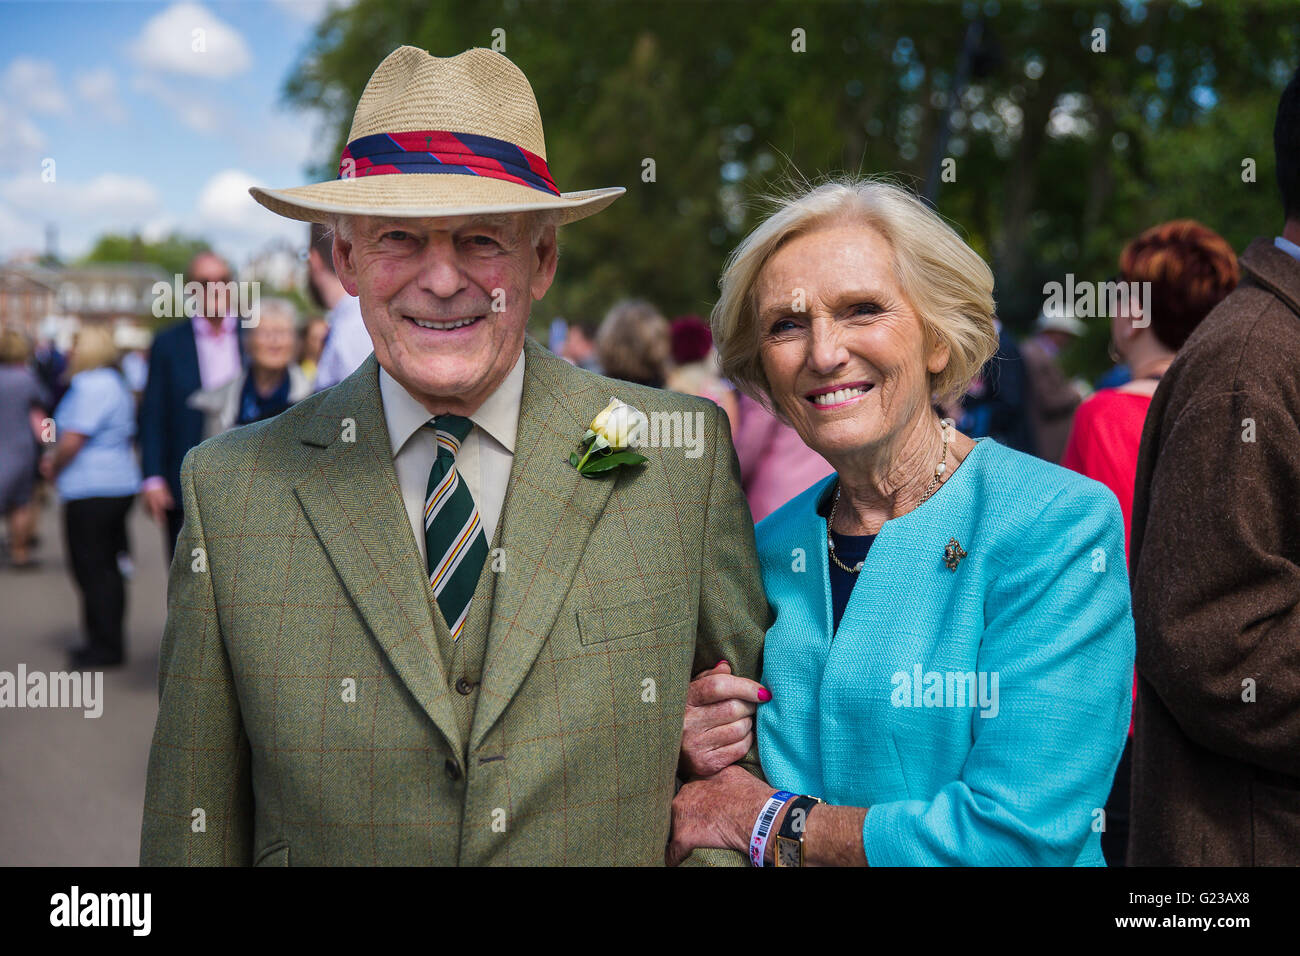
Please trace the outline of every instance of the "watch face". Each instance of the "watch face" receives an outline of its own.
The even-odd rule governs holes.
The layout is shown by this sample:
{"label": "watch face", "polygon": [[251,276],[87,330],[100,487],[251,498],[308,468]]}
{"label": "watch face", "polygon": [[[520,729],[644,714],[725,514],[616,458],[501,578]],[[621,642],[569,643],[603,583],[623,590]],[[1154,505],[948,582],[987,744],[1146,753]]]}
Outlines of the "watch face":
{"label": "watch face", "polygon": [[777,865],[784,867],[799,867],[801,863],[800,859],[801,843],[796,839],[778,837],[776,847]]}

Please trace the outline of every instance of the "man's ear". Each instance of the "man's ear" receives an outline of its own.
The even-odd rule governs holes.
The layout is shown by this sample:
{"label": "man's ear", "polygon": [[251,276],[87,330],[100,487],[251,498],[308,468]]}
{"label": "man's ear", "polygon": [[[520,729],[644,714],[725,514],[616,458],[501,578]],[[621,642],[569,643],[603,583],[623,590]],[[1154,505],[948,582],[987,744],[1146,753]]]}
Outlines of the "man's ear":
{"label": "man's ear", "polygon": [[351,240],[344,239],[337,231],[333,236],[332,255],[335,273],[340,283],[348,294],[354,297],[358,295],[358,286],[354,264],[352,258],[353,244]]}
{"label": "man's ear", "polygon": [[529,285],[533,300],[540,301],[549,289],[553,281],[557,269],[558,257],[557,228],[553,225],[547,225],[533,244],[535,268]]}

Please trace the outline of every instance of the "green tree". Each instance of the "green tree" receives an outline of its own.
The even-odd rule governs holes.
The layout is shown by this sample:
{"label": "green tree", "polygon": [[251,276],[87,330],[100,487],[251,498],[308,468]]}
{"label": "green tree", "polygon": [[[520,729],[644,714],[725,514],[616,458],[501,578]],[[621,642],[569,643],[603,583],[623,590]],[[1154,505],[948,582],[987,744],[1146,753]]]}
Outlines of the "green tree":
{"label": "green tree", "polygon": [[[619,296],[645,295],[668,312],[708,311],[726,255],[763,214],[759,199],[791,182],[841,171],[886,174],[921,189],[939,157],[954,159],[955,182],[933,183],[936,206],[994,266],[1000,314],[1014,328],[1027,328],[1041,307],[1043,283],[1072,271],[1079,280],[1109,277],[1124,242],[1158,221],[1191,216],[1220,231],[1240,250],[1251,236],[1276,230],[1281,213],[1272,182],[1271,125],[1277,97],[1300,53],[1293,3],[1237,0],[1162,2],[807,2],[588,2],[488,0],[471,5],[423,0],[361,0],[324,18],[284,87],[289,102],[325,110],[336,119],[334,142],[324,144],[312,178],[333,177],[357,98],[377,63],[397,46],[411,43],[443,57],[504,37],[507,53],[529,76],[542,111],[552,172],[564,191],[622,184],[629,193],[600,215],[561,231],[561,266],[554,290],[533,311],[538,330],[556,314],[597,320]],[[1074,368],[1092,373],[1106,366],[1104,322],[1070,358]],[[1242,182],[1242,158],[1257,160],[1256,182]],[[655,160],[654,181],[643,179],[644,160]],[[982,38],[964,56],[973,23]]]}
{"label": "green tree", "polygon": [[184,274],[192,258],[200,252],[209,250],[210,246],[205,240],[173,233],[156,242],[147,242],[137,233],[132,235],[106,234],[100,237],[87,255],[80,260],[80,264],[105,263],[153,263],[161,266],[168,275]]}

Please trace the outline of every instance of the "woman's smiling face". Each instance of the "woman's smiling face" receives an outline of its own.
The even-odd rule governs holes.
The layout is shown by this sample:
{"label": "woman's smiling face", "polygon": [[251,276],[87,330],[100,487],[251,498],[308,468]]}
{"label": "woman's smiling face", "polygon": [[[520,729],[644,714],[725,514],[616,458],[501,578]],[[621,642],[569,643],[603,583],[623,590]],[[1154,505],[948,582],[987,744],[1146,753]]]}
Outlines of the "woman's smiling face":
{"label": "woman's smiling face", "polygon": [[788,240],[765,264],[755,286],[755,308],[761,361],[773,398],[805,443],[831,461],[874,449],[892,449],[930,407],[930,376],[946,367],[949,355],[946,346],[928,342],[922,322],[897,279],[892,247],[881,233],[864,224],[836,220]]}

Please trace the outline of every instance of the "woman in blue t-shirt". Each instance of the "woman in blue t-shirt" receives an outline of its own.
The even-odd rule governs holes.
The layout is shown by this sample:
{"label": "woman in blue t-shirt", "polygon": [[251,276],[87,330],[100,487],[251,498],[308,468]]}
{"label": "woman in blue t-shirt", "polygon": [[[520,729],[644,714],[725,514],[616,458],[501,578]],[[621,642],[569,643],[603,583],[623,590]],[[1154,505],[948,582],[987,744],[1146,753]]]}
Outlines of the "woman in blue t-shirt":
{"label": "woman in blue t-shirt", "polygon": [[128,549],[126,518],[142,477],[132,446],[136,429],[134,398],[117,364],[119,357],[110,328],[90,325],[78,333],[69,364],[71,378],[68,390],[54,412],[56,448],[42,463],[42,472],[53,481],[64,504],[66,546],[73,575],[81,596],[87,645],[71,654],[73,668],[119,666],[124,660],[123,627],[125,612],[125,584],[118,560]]}

